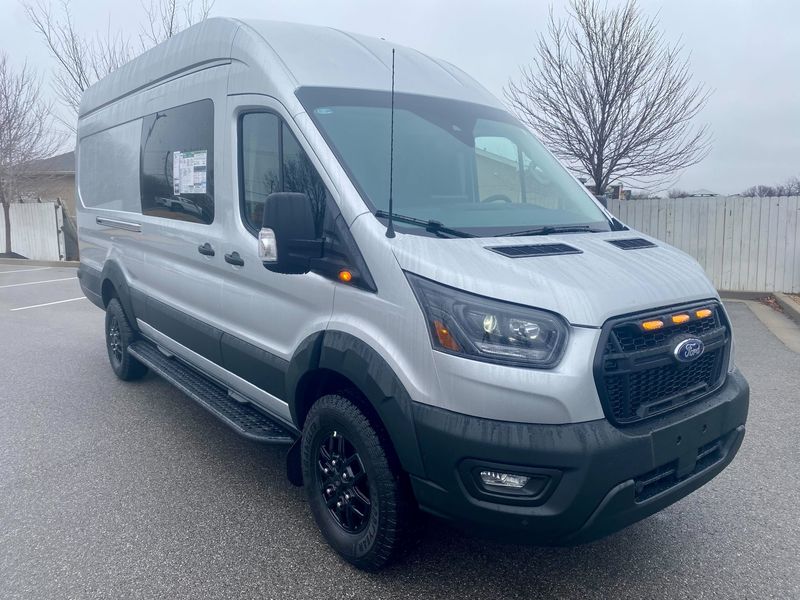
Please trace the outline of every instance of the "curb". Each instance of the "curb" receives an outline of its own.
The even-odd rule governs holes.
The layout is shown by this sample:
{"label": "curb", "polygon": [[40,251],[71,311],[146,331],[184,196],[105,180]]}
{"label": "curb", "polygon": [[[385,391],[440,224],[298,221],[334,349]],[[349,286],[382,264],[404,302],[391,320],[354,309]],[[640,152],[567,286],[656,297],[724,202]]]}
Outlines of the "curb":
{"label": "curb", "polygon": [[757,301],[772,294],[768,292],[752,292],[732,291],[718,290],[721,300]]}
{"label": "curb", "polygon": [[5,265],[22,266],[26,265],[31,266],[65,267],[78,267],[80,263],[79,261],[48,261],[24,259],[0,258],[0,265]]}
{"label": "curb", "polygon": [[783,309],[786,315],[793,319],[796,323],[800,324],[800,303],[796,302],[783,293],[775,293],[774,296],[779,304]]}

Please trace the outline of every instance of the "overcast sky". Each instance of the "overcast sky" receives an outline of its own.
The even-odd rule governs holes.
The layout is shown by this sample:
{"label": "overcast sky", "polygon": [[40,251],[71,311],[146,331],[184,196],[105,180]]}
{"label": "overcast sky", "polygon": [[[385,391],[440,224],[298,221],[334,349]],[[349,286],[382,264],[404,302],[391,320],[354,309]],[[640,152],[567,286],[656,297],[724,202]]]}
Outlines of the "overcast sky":
{"label": "overcast sky", "polygon": [[[713,150],[703,162],[685,171],[676,185],[691,192],[702,187],[721,193],[736,193],[751,185],[778,183],[800,174],[800,0],[640,0],[644,13],[658,16],[667,40],[683,39],[696,80],[706,83],[714,92],[699,120],[709,123],[714,137]],[[251,17],[325,25],[385,38],[447,60],[470,73],[499,96],[504,86],[533,55],[536,37],[546,26],[548,2],[541,0],[319,0],[216,0],[213,16]],[[18,66],[26,59],[46,77],[53,65],[40,39],[36,37],[17,0],[0,0],[0,46]],[[72,0],[73,15],[80,29],[90,34],[109,25],[135,35],[143,16],[140,1]],[[564,14],[566,2],[554,0],[555,13]]]}

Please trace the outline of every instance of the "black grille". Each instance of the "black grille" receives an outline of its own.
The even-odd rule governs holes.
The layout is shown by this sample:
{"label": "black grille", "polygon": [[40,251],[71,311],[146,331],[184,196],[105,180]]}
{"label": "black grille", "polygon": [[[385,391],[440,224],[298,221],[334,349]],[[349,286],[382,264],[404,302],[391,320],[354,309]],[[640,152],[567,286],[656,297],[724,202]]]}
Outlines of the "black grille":
{"label": "black grille", "polygon": [[661,346],[677,335],[683,334],[696,337],[701,336],[720,327],[720,323],[717,317],[717,310],[709,318],[695,320],[677,326],[650,332],[642,332],[637,323],[631,323],[615,327],[613,333],[620,345],[620,349],[624,352],[632,352]]}
{"label": "black grille", "polygon": [[657,247],[654,243],[642,238],[628,238],[624,239],[605,240],[610,243],[624,250],[630,250],[648,248]]}
{"label": "black grille", "polygon": [[[698,399],[720,385],[724,376],[730,336],[720,307],[714,303],[699,306],[679,307],[658,313],[611,320],[604,328],[605,341],[596,362],[595,375],[598,391],[609,419],[620,425],[629,424],[673,409]],[[642,331],[639,324],[645,320],[660,318],[669,323],[669,315],[685,312],[692,314],[699,308],[712,308],[712,315],[704,319],[696,319],[680,325],[667,326],[660,330],[649,332]],[[688,363],[680,363],[673,356],[673,350],[677,342],[688,337],[695,337],[704,341],[705,351],[698,359]]]}
{"label": "black grille", "polygon": [[582,253],[582,251],[566,244],[554,243],[556,244],[547,244],[525,245],[508,246],[488,247],[488,249],[508,257],[515,258],[556,255]]}

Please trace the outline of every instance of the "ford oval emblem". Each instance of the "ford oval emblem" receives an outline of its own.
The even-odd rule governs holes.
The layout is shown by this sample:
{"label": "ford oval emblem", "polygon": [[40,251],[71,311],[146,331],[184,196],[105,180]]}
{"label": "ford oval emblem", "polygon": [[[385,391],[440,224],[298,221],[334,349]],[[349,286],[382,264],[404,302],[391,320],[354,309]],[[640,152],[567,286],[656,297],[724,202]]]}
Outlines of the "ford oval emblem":
{"label": "ford oval emblem", "polygon": [[677,344],[673,352],[676,359],[680,362],[686,363],[691,362],[699,358],[704,352],[704,344],[700,339],[694,338],[689,338],[681,341]]}

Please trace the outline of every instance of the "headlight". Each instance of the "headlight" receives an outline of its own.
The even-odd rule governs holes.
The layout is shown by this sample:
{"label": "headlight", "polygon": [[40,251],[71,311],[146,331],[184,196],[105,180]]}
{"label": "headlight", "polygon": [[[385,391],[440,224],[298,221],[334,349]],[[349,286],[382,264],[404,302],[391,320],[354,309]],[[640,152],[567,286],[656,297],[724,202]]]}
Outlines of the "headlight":
{"label": "headlight", "polygon": [[491,299],[461,291],[445,286],[412,274],[405,273],[425,315],[433,347],[441,351],[478,360],[522,367],[551,368],[558,364],[563,354],[568,335],[567,325],[559,316],[545,311]]}

